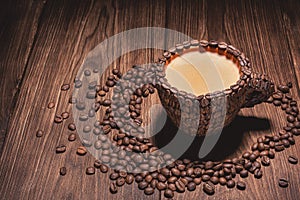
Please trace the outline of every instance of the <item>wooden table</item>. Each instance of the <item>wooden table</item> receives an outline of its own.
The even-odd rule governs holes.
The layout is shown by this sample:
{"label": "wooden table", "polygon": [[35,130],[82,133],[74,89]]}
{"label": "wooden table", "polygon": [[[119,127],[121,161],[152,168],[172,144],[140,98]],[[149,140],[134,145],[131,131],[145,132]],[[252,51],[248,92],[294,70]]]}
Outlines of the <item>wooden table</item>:
{"label": "wooden table", "polygon": [[[51,1],[16,0],[0,2],[0,58],[0,106],[0,147],[2,152],[0,162],[0,199],[164,199],[163,194],[157,191],[151,196],[145,196],[135,184],[121,188],[117,194],[112,195],[108,188],[110,181],[107,174],[102,174],[98,171],[94,176],[85,175],[85,167],[93,165],[93,156],[80,157],[75,153],[80,141],[69,143],[67,137],[69,133],[66,126],[73,119],[69,119],[61,125],[51,123],[55,115],[71,108],[67,101],[72,91],[62,92],[59,87],[64,83],[71,83],[86,55],[97,45],[104,40],[120,32],[135,28],[156,26],[176,30],[196,39],[214,39],[232,44],[243,51],[251,60],[254,71],[268,74],[276,84],[292,81],[293,85],[292,93],[299,101],[300,57],[300,18],[299,14],[300,4],[299,0],[275,1],[221,1],[109,1],[73,0]],[[174,199],[299,199],[300,177],[299,165],[290,165],[287,160],[288,155],[300,156],[300,139],[296,137],[296,144],[283,152],[277,154],[270,167],[263,168],[263,178],[258,180],[251,176],[245,180],[248,188],[244,191],[218,186],[215,195],[210,197],[203,193],[201,186],[196,191],[177,194]],[[269,133],[276,133],[285,122],[285,115],[270,105],[262,104],[254,108],[241,110],[240,115],[257,117],[255,119],[239,117],[233,124],[232,135],[227,137],[233,138],[234,144],[223,145],[223,151],[228,152],[228,157],[239,155],[250,147],[257,137]],[[123,72],[133,65],[154,61],[163,51],[143,49],[126,54],[113,63],[110,68],[119,66]],[[67,144],[67,152],[58,156],[55,152],[55,147],[62,143]],[[289,187],[284,189],[277,186],[280,177],[286,177],[290,182]],[[63,166],[68,168],[67,176],[59,176],[59,168]],[[150,99],[145,102],[146,106],[159,101],[154,94]],[[35,134],[39,128],[45,131],[43,138],[36,138]],[[56,103],[55,109],[47,110],[47,104],[51,101]],[[255,130],[257,123],[266,128]]]}

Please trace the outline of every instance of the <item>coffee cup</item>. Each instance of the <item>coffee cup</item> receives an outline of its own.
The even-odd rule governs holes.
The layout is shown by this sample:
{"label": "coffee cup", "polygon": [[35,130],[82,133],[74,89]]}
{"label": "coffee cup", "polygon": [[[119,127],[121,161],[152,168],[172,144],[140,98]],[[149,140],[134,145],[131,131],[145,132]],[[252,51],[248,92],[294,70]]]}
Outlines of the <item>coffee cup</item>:
{"label": "coffee cup", "polygon": [[197,135],[201,136],[214,133],[222,130],[224,126],[229,125],[233,120],[241,108],[251,107],[265,101],[271,96],[274,91],[274,83],[270,81],[266,75],[253,72],[248,58],[240,51],[234,47],[223,42],[200,40],[192,40],[179,44],[165,52],[159,60],[158,67],[156,88],[157,88],[160,100],[168,115],[175,125],[186,133],[192,135]]}

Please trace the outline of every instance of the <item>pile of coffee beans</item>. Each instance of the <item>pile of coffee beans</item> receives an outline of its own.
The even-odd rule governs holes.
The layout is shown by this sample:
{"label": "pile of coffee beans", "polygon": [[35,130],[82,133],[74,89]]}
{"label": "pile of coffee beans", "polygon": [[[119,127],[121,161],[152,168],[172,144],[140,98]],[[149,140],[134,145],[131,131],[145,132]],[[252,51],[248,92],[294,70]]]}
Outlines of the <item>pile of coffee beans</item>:
{"label": "pile of coffee beans", "polygon": [[[274,93],[266,102],[281,108],[286,114],[287,124],[276,134],[257,138],[257,141],[251,146],[249,151],[243,153],[241,157],[231,159],[227,159],[221,162],[217,161],[192,161],[188,159],[178,160],[174,160],[171,155],[163,152],[153,145],[149,139],[142,136],[145,131],[142,127],[143,120],[140,116],[142,111],[141,106],[142,100],[155,92],[155,84],[144,84],[142,79],[152,74],[144,74],[143,70],[131,72],[129,72],[123,77],[119,70],[114,69],[108,77],[105,85],[101,86],[94,82],[89,83],[89,88],[94,89],[96,93],[88,93],[86,98],[99,98],[95,103],[93,109],[89,110],[88,114],[79,116],[79,120],[86,120],[100,110],[101,106],[106,108],[104,117],[102,121],[96,121],[94,127],[88,126],[83,127],[83,131],[87,133],[92,133],[99,138],[94,144],[87,140],[82,140],[83,146],[78,147],[76,153],[79,157],[86,155],[89,148],[93,148],[101,152],[99,159],[95,160],[94,166],[87,166],[85,173],[88,175],[94,175],[97,168],[103,173],[110,172],[109,178],[112,180],[109,189],[112,193],[117,193],[119,187],[136,182],[140,190],[143,190],[146,195],[151,195],[157,190],[162,192],[166,198],[173,198],[176,192],[181,193],[187,191],[194,191],[200,185],[205,193],[209,195],[214,195],[216,185],[225,186],[228,188],[235,188],[242,190],[246,190],[246,184],[239,178],[246,178],[251,175],[258,179],[263,176],[262,167],[266,167],[270,165],[271,161],[275,156],[275,152],[279,152],[295,144],[294,136],[300,135],[300,116],[296,101],[294,100],[289,92],[293,84],[279,85]],[[116,91],[110,100],[107,96],[111,88],[115,88],[119,92],[122,86],[117,84],[123,79],[127,80],[132,77],[136,77],[140,83],[139,88],[133,88],[133,93],[122,98],[128,102],[127,107],[125,103],[117,105],[112,102],[120,97]],[[69,123],[68,128],[71,132],[67,139],[71,142],[76,140],[76,127],[74,123]],[[75,104],[78,110],[85,110],[85,103],[71,96],[68,103]],[[69,112],[64,112],[54,117],[54,123],[60,123],[69,117]],[[62,144],[55,148],[56,153],[64,153],[67,149],[66,145]],[[290,184],[285,178],[281,178],[278,182],[279,187],[286,187]],[[288,161],[292,164],[298,164],[298,159],[293,156],[289,156]],[[83,84],[77,77],[74,82],[75,88],[80,88]],[[63,176],[67,174],[67,167],[61,167],[59,173]],[[70,88],[70,84],[64,84],[60,89],[64,91]],[[84,76],[91,76],[91,70],[84,70]],[[38,129],[36,136],[43,137],[43,131]],[[51,109],[56,105],[51,101],[47,107]],[[120,117],[121,115],[131,122],[130,124]],[[144,153],[142,154],[128,154],[127,152]],[[111,135],[112,140],[106,135]]]}

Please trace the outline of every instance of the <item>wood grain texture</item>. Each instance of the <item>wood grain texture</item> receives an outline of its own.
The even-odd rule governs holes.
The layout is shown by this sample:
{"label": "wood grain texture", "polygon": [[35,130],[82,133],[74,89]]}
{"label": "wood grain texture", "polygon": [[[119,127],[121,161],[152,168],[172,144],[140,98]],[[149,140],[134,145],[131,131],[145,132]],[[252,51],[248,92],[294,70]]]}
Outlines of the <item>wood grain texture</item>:
{"label": "wood grain texture", "polygon": [[0,153],[1,155],[4,140],[7,132],[8,123],[15,106],[23,79],[24,73],[28,64],[28,60],[31,54],[32,46],[34,45],[35,37],[39,22],[39,18],[43,9],[44,5],[42,1],[26,1],[28,2],[20,1],[2,1],[0,4],[0,43],[2,47],[0,50],[0,88],[1,92],[0,97],[0,103],[1,107],[0,112]]}
{"label": "wood grain texture", "polygon": [[[121,188],[115,196],[109,192],[110,181],[107,174],[102,174],[98,171],[94,176],[85,175],[85,168],[93,165],[94,158],[90,155],[82,157],[76,155],[76,149],[80,144],[79,140],[70,144],[67,140],[69,132],[66,127],[72,118],[58,125],[52,123],[55,114],[71,110],[68,100],[72,91],[62,92],[59,87],[64,83],[71,83],[85,57],[97,44],[116,34],[133,28],[154,26],[172,29],[186,34],[195,39],[213,39],[229,43],[244,51],[251,61],[254,71],[268,74],[275,83],[285,83],[290,80],[293,84],[292,94],[299,100],[300,60],[300,18],[298,12],[300,5],[299,1],[226,1],[141,1],[97,1],[65,0],[61,1],[31,1],[8,3],[1,3],[0,22],[1,22],[0,43],[3,47],[0,51],[1,62],[0,67],[1,111],[0,122],[2,133],[7,132],[4,146],[0,161],[0,199],[164,199],[163,193],[156,191],[153,196],[147,197],[138,189],[136,184]],[[263,178],[258,180],[251,176],[245,180],[248,188],[244,191],[218,186],[214,196],[204,195],[201,184],[195,192],[187,192],[175,195],[175,199],[298,199],[300,184],[300,165],[290,165],[287,161],[288,154],[300,157],[300,139],[296,137],[296,144],[283,152],[277,154],[270,167],[263,169]],[[277,132],[285,123],[285,115],[272,105],[261,104],[254,108],[241,110],[240,116],[234,121],[219,145],[219,151],[224,152],[219,157],[234,157],[249,149],[251,144],[261,135]],[[116,67],[125,72],[134,64],[141,64],[155,61],[162,51],[146,49],[125,54],[114,62],[109,69]],[[149,107],[155,103],[159,103],[157,95],[153,95],[143,103],[145,124],[150,124]],[[277,187],[277,182],[282,176],[290,180],[290,187],[285,189]],[[67,144],[67,152],[60,155],[55,154],[55,147],[60,144]],[[168,37],[161,40],[166,46],[178,42],[179,34],[177,38]],[[46,134],[41,138],[35,138],[36,129],[43,129]],[[67,167],[67,175],[63,177],[58,174],[61,166]],[[51,110],[46,108],[49,101],[55,102],[56,106]],[[110,74],[108,69],[104,75]]]}

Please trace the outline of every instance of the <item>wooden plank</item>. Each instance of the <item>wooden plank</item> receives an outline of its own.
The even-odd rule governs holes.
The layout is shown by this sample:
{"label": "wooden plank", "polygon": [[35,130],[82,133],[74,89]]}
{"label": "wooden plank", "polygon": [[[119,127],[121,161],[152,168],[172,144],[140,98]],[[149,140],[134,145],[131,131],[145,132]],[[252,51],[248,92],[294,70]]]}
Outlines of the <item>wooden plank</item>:
{"label": "wooden plank", "polygon": [[5,136],[7,132],[8,124],[16,103],[23,78],[24,72],[25,71],[35,38],[40,16],[44,5],[43,1],[2,1],[0,4],[0,43],[2,47],[0,50],[0,92],[1,90],[0,99],[0,103],[1,107],[0,112],[0,154],[1,156]]}

